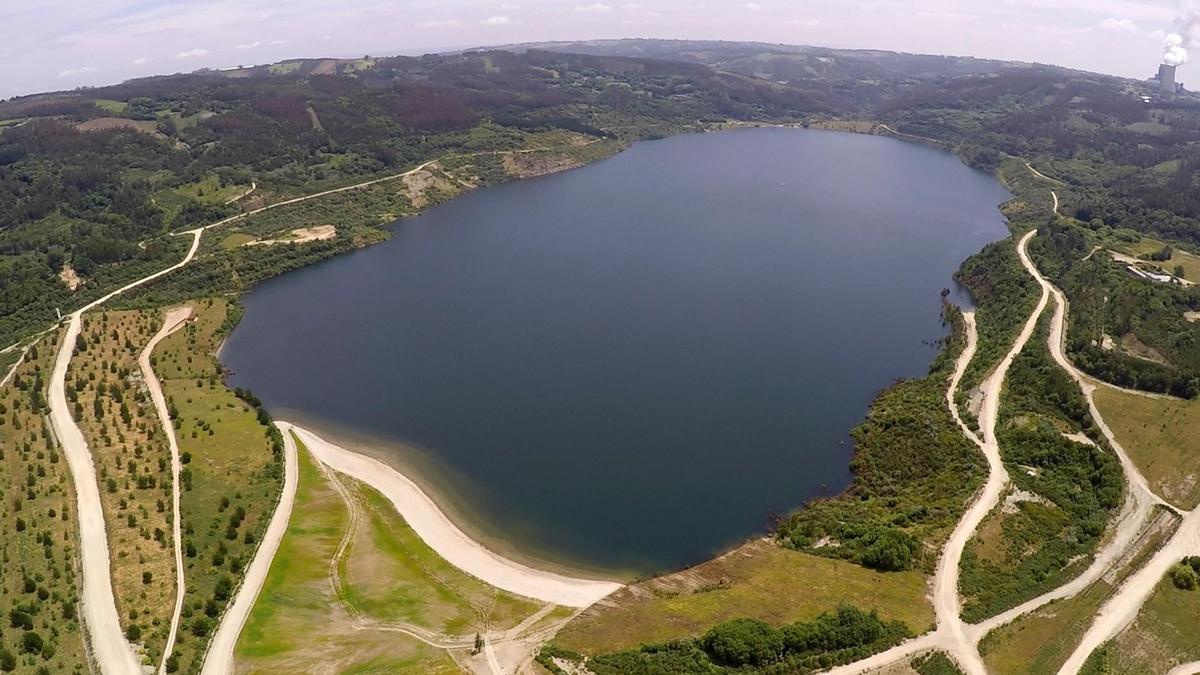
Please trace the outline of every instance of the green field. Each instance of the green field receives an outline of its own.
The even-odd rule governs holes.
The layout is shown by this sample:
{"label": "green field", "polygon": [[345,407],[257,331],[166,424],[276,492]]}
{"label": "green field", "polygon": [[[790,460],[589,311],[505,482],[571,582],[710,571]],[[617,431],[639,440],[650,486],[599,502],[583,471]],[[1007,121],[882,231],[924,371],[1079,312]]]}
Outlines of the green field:
{"label": "green field", "polygon": [[1137,553],[1109,580],[1102,578],[1074,597],[1053,602],[989,633],[979,644],[981,654],[990,671],[1001,675],[1053,675],[1070,655],[1104,602],[1127,576],[1142,565],[1174,531],[1177,521],[1171,516],[1159,512],[1155,526],[1137,545]]}
{"label": "green field", "polygon": [[215,354],[236,313],[236,308],[222,299],[192,301],[197,313],[195,321],[161,342],[152,359],[174,419],[183,463],[181,505],[185,558],[185,602],[176,651],[182,673],[197,668],[205,645],[254,551],[276,505],[282,482],[282,466],[266,427],[254,408],[231,392],[224,384]]}
{"label": "green field", "polygon": [[879,573],[845,561],[826,558],[782,548],[768,541],[755,541],[717,559],[685,571],[644,582],[617,592],[573,621],[554,639],[557,645],[587,655],[618,651],[644,644],[697,636],[722,621],[747,617],[761,619],[773,625],[810,620],[845,603],[867,610],[877,609],[882,619],[903,621],[917,635],[933,627],[933,611],[927,599],[927,577],[918,572]]}
{"label": "green field", "polygon": [[1135,622],[1110,643],[1106,651],[1114,672],[1132,675],[1158,675],[1179,664],[1200,660],[1200,643],[1196,638],[1197,619],[1200,615],[1200,590],[1183,590],[1175,586],[1168,577],[1161,581],[1141,609]]}
{"label": "green field", "polygon": [[[1182,266],[1185,279],[1200,282],[1200,256],[1181,250],[1177,247],[1173,247],[1172,254],[1168,260],[1162,261],[1152,261],[1168,272],[1172,272],[1177,265]],[[1135,244],[1118,247],[1121,251],[1136,257],[1141,257],[1162,250],[1167,244],[1161,240],[1150,238],[1143,238]]]}
{"label": "green field", "polygon": [[347,553],[339,562],[339,593],[352,612],[384,622],[400,622],[428,628],[445,634],[466,635],[492,628],[512,627],[541,608],[541,604],[501,592],[451,566],[424,543],[398,515],[390,502],[376,491],[347,478],[338,478],[346,490],[360,522]]}
{"label": "green field", "polygon": [[1108,387],[1099,387],[1095,393],[1095,403],[1117,439],[1146,478],[1151,488],[1160,493],[1168,502],[1185,509],[1195,508],[1200,502],[1200,400],[1187,400],[1155,398],[1122,392]]}
{"label": "green field", "polygon": [[239,640],[236,652],[236,671],[240,673],[315,672],[335,661],[338,672],[459,673],[452,659],[442,650],[395,632],[356,629],[353,617],[346,612],[334,593],[330,578],[330,565],[351,522],[351,513],[340,493],[298,440],[299,482],[288,529],[273,560],[270,571]]}

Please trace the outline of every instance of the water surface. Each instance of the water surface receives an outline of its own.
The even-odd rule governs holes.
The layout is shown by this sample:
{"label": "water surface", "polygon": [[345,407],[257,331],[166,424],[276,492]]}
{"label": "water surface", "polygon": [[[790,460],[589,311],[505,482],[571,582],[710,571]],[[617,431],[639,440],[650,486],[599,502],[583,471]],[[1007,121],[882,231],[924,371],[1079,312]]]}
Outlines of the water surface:
{"label": "water surface", "polygon": [[996,207],[1008,193],[946,152],[872,136],[787,129],[759,129],[678,137],[636,145],[617,157],[569,173],[480,190],[396,224],[390,241],[268,281],[245,296],[246,315],[222,351],[236,386],[252,389],[276,416],[299,417],[320,429],[345,429],[392,444],[421,448],[416,457],[388,449],[397,463],[415,463],[459,505],[473,528],[541,558],[584,561],[602,568],[649,572],[692,563],[764,528],[771,512],[786,512],[811,498],[836,493],[848,483],[849,431],[863,416],[874,394],[897,378],[923,375],[935,353],[930,343],[943,335],[939,294],[963,259],[1007,233]]}

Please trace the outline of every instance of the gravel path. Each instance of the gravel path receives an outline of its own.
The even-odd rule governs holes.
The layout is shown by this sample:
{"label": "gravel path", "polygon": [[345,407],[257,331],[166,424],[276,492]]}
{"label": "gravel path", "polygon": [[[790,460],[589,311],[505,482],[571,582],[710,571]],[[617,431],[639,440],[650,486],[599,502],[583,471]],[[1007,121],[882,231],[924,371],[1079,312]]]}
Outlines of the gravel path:
{"label": "gravel path", "polygon": [[162,327],[146,346],[139,358],[139,366],[154,403],[161,425],[167,438],[171,457],[173,520],[173,540],[176,571],[176,592],[175,603],[168,635],[159,669],[160,674],[166,674],[166,662],[174,649],[183,606],[185,584],[182,549],[180,494],[180,477],[182,466],[175,430],[160,382],[153,369],[151,359],[154,350],[161,341],[185,325],[193,315],[192,307],[181,307],[170,310],[165,317]]}

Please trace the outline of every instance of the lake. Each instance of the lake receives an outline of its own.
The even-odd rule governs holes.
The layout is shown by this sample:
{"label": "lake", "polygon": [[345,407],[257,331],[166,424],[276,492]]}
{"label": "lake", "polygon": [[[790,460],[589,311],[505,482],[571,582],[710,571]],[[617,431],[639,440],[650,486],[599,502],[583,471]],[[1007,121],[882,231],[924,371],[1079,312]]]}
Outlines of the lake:
{"label": "lake", "polygon": [[265,282],[243,297],[247,312],[221,352],[234,386],[252,389],[274,415],[356,443],[420,476],[462,525],[500,550],[543,560],[623,573],[648,573],[692,564],[765,529],[770,515],[840,491],[849,483],[850,434],[877,392],[898,378],[922,376],[936,353],[932,343],[944,336],[939,295],[963,260],[1008,232],[996,206],[1010,196],[992,178],[966,167],[947,152],[882,137],[795,129],[750,129],[642,142],[613,158],[567,173],[482,189],[396,223],[390,241]]}

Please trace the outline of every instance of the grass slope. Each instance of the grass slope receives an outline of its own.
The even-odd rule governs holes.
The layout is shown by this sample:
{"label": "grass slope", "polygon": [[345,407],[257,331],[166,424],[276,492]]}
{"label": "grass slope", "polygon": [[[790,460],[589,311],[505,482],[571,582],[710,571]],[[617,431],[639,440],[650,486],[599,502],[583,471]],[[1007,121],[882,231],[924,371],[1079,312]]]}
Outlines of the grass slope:
{"label": "grass slope", "polygon": [[1096,391],[1095,398],[1097,406],[1117,438],[1152,487],[1168,501],[1184,509],[1195,508],[1200,502],[1200,400],[1156,399],[1102,387]]}
{"label": "grass slope", "polygon": [[556,636],[555,645],[587,655],[626,650],[641,644],[693,637],[724,621],[748,616],[776,625],[799,621],[809,621],[844,602],[867,610],[877,610],[882,619],[903,621],[915,634],[933,627],[933,611],[927,600],[926,576],[918,572],[881,573],[845,561],[831,559],[783,548],[763,539],[747,544],[719,558],[697,567],[627,587],[581,615]]}
{"label": "grass slope", "polygon": [[215,355],[224,334],[237,318],[237,309],[221,299],[193,301],[197,314],[195,321],[161,342],[153,356],[154,368],[160,379],[176,426],[183,466],[181,503],[186,588],[182,623],[175,652],[180,673],[197,671],[208,639],[252,555],[277,502],[282,483],[281,462],[264,422],[255,409],[225,387]]}

